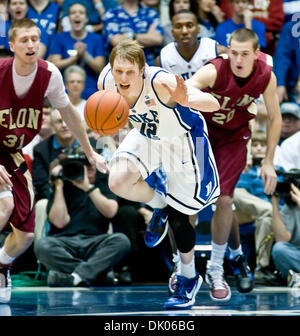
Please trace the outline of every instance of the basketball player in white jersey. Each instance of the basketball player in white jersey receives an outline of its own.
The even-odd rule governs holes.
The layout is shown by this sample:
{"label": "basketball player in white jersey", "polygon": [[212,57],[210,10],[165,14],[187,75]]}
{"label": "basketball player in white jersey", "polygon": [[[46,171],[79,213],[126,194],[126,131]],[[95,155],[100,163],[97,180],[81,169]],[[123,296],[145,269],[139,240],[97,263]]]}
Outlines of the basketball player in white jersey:
{"label": "basketball player in white jersey", "polygon": [[[171,97],[165,85],[172,88],[183,87],[181,79],[161,68],[147,66],[142,48],[135,40],[124,40],[114,47],[110,55],[109,63],[101,72],[98,82],[98,89],[117,90],[127,101],[130,107],[130,120],[134,127],[128,134],[114,154],[110,162],[109,185],[112,191],[121,197],[134,201],[147,203],[155,210],[149,226],[164,227],[167,220],[172,228],[180,255],[182,265],[181,273],[177,278],[177,285],[174,294],[165,302],[165,308],[169,309],[188,308],[194,304],[196,295],[202,283],[202,278],[196,273],[194,259],[195,232],[189,221],[189,217],[216,200],[219,194],[219,183],[218,176],[206,131],[206,125],[203,117],[199,111],[190,109],[177,104]],[[187,88],[188,96],[188,104],[196,101],[200,111],[210,112],[220,108],[215,98],[202,92],[197,92],[192,88]],[[162,165],[167,177],[167,193],[165,198],[160,194],[154,191],[144,180],[156,169]],[[153,232],[153,244],[157,243],[157,232]]]}
{"label": "basketball player in white jersey", "polygon": [[172,17],[172,33],[175,41],[168,44],[163,48],[161,49],[160,54],[156,59],[156,65],[161,67],[171,72],[180,76],[185,80],[189,79],[192,75],[208,61],[214,58],[219,54],[227,52],[227,48],[219,44],[213,39],[205,37],[199,38],[200,28],[198,24],[196,15],[191,11],[183,8]]}
{"label": "basketball player in white jersey", "polygon": [[[200,38],[198,37],[200,30],[195,13],[187,9],[183,9],[175,13],[172,19],[172,34],[175,40],[175,41],[168,44],[162,49],[156,60],[156,65],[160,66],[168,71],[181,77],[185,80],[189,79],[192,75],[208,61],[223,53],[227,53],[227,48],[219,44],[213,39],[205,37]],[[180,263],[179,252],[174,241],[172,230],[168,231],[173,254],[174,270],[170,277],[169,286],[170,291],[173,292],[176,285],[176,272],[180,272]],[[195,218],[190,220],[193,224],[196,219]]]}

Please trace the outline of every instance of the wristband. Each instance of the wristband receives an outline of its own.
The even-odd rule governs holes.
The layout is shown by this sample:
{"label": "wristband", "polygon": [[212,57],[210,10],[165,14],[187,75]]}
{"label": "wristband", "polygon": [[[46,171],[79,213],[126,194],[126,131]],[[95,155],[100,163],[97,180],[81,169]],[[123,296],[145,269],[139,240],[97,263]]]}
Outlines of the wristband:
{"label": "wristband", "polygon": [[89,53],[88,56],[86,59],[84,59],[85,64],[86,63],[87,63],[93,59],[93,55],[92,57]]}
{"label": "wristband", "polygon": [[96,4],[95,7],[97,9],[102,8],[100,7],[104,7],[102,2],[100,2]]}
{"label": "wristband", "polygon": [[86,191],[86,195],[87,193],[88,195],[96,189],[98,188],[94,185],[93,185]]}

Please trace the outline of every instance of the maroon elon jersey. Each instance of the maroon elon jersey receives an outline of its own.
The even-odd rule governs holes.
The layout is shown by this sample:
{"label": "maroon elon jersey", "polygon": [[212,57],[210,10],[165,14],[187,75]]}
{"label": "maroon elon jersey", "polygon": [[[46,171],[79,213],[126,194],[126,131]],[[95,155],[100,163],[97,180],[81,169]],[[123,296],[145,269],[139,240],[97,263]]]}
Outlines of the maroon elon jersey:
{"label": "maroon elon jersey", "polygon": [[14,153],[19,151],[33,139],[40,131],[42,120],[42,112],[44,101],[44,96],[50,80],[51,72],[48,68],[48,64],[45,60],[38,59],[38,69],[33,82],[29,90],[21,99],[16,94],[13,83],[12,70],[13,58],[9,58],[0,60],[0,90],[1,94],[0,107],[0,151]]}
{"label": "maroon elon jersey", "polygon": [[261,95],[265,90],[270,80],[272,69],[271,61],[269,56],[260,52],[258,58],[254,63],[254,70],[246,82],[241,86],[238,85],[236,78],[232,72],[230,66],[230,62],[227,55],[222,55],[208,62],[215,65],[217,72],[217,77],[213,88],[207,88],[203,89],[204,92],[208,92],[218,99],[220,106],[220,110],[210,113],[202,113],[209,127],[210,124],[225,129],[233,130],[248,124],[249,120],[255,118],[256,112],[256,105],[252,102]]}

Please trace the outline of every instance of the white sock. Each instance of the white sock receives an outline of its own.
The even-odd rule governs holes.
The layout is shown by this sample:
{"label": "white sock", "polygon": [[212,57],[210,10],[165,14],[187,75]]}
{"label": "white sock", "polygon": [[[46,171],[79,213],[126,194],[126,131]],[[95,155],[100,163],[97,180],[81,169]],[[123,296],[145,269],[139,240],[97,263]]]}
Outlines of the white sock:
{"label": "white sock", "polygon": [[147,201],[147,205],[148,205],[154,209],[154,208],[158,208],[161,209],[167,206],[167,204],[164,199],[164,198],[161,194],[156,191],[155,192],[154,197],[148,203]]}
{"label": "white sock", "polygon": [[221,245],[219,245],[215,243],[212,240],[212,249],[210,261],[215,264],[222,265],[223,265],[224,257],[227,246],[227,241],[225,244]]}
{"label": "white sock", "polygon": [[72,275],[74,279],[73,282],[74,286],[77,286],[81,281],[82,283],[82,278],[76,273],[73,272],[71,275]]}
{"label": "white sock", "polygon": [[188,264],[184,264],[181,260],[180,275],[181,275],[187,278],[194,278],[196,276],[195,267],[195,258],[193,257],[192,261]]}
{"label": "white sock", "polygon": [[243,254],[242,250],[242,246],[240,244],[239,247],[236,249],[232,249],[229,247],[230,254],[229,257],[230,259],[234,259],[236,256],[241,255]]}
{"label": "white sock", "polygon": [[11,263],[15,260],[15,257],[10,257],[5,251],[3,246],[0,250],[0,263],[6,265],[10,264]]}

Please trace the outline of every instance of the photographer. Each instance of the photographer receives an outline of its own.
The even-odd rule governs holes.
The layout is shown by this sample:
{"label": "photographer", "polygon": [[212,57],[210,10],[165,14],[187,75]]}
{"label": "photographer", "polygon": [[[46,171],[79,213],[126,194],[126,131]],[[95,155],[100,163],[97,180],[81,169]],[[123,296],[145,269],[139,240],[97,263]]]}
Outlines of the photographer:
{"label": "photographer", "polygon": [[48,217],[50,224],[50,230],[48,236],[37,241],[34,247],[35,255],[49,271],[48,276],[48,286],[66,286],[91,285],[95,284],[121,261],[130,249],[130,241],[123,233],[107,234],[108,227],[110,219],[116,215],[118,208],[116,197],[108,188],[107,175],[97,172],[95,168],[88,164],[87,159],[80,153],[80,148],[76,148],[64,158],[54,161],[59,164],[50,165],[50,171],[53,188],[48,204]]}
{"label": "photographer", "polygon": [[300,178],[295,180],[297,186],[293,183],[290,184],[290,198],[283,207],[279,211],[279,198],[275,192],[271,199],[273,208],[272,221],[272,227],[274,232],[275,240],[276,241],[272,249],[272,256],[276,267],[284,278],[287,279],[288,285],[292,287],[300,287]]}

